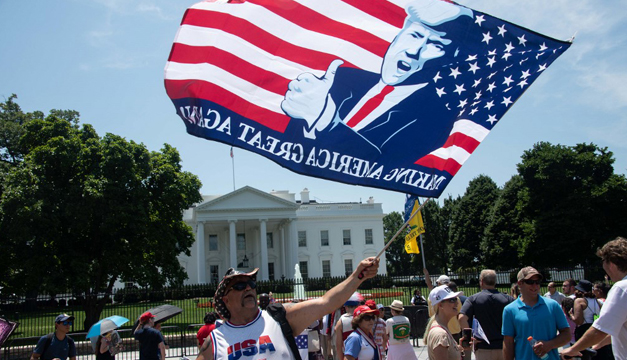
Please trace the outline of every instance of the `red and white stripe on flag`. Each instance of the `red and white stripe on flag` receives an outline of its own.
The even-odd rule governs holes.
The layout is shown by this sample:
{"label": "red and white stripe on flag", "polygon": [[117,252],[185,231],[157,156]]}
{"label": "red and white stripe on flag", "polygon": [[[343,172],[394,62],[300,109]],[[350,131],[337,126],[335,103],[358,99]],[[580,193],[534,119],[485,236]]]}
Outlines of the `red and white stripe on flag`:
{"label": "red and white stripe on flag", "polygon": [[190,97],[210,100],[274,130],[283,132],[291,119],[279,108],[289,82],[305,71],[318,76],[323,75],[329,63],[338,58],[345,60],[345,65],[378,73],[387,47],[402,26],[406,14],[403,8],[393,2],[378,0],[363,1],[359,0],[300,0],[294,1],[250,0],[242,3],[201,2],[188,9],[182,21],[165,69],[165,84],[168,95],[173,99]]}

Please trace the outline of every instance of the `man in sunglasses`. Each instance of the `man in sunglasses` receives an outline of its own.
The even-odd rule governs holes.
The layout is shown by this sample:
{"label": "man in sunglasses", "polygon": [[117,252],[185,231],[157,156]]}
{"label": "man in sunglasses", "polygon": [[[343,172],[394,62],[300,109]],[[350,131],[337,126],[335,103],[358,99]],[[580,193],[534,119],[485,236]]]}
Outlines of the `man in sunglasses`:
{"label": "man in sunglasses", "polygon": [[[520,270],[517,276],[518,284],[521,294],[519,298],[515,300],[504,308],[502,328],[503,340],[503,356],[504,360],[523,359],[533,359],[537,357],[541,358],[548,354],[547,360],[560,360],[557,349],[570,341],[570,333],[568,323],[560,305],[554,300],[539,295],[540,287],[543,277],[535,268],[529,266]],[[532,337],[538,342],[532,347],[528,337]]]}
{"label": "man in sunglasses", "polygon": [[41,337],[38,342],[34,351],[31,356],[31,360],[41,359],[44,360],[64,360],[68,359],[72,360],[76,360],[76,349],[74,341],[68,334],[74,321],[74,317],[67,314],[59,314],[55,320],[55,331],[47,335]]}
{"label": "man in sunglasses", "polygon": [[[293,359],[294,357],[279,323],[268,313],[259,309],[257,305],[256,276],[258,269],[245,273],[230,268],[220,283],[214,297],[215,309],[225,321],[222,325],[216,328],[206,340],[200,350],[197,360],[213,360],[245,358],[250,359]],[[362,282],[375,276],[378,270],[379,259],[369,258],[360,262],[355,271],[344,281],[328,291],[320,298],[285,305],[285,317],[294,334],[299,334],[310,324],[338,308],[354,293]]]}

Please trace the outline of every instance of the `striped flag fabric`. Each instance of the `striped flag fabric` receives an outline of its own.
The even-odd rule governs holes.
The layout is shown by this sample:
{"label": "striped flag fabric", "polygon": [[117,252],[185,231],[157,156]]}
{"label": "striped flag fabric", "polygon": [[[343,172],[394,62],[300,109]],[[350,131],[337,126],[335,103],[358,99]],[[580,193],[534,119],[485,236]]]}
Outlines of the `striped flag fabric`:
{"label": "striped flag fabric", "polygon": [[295,172],[336,181],[392,190],[427,197],[438,197],[463,164],[513,104],[540,74],[570,46],[571,42],[556,40],[491,16],[445,0],[215,0],[200,2],[190,7],[184,15],[165,68],[165,88],[189,134],[255,152]]}

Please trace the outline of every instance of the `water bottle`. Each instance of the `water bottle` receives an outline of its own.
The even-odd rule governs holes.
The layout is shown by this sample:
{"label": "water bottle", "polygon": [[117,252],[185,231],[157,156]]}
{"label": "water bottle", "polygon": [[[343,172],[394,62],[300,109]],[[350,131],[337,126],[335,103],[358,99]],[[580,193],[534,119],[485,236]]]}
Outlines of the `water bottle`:
{"label": "water bottle", "polygon": [[[532,336],[529,336],[527,339],[529,342],[532,348],[534,347],[537,342]],[[543,360],[544,360],[548,358],[548,352],[541,357],[539,358]]]}

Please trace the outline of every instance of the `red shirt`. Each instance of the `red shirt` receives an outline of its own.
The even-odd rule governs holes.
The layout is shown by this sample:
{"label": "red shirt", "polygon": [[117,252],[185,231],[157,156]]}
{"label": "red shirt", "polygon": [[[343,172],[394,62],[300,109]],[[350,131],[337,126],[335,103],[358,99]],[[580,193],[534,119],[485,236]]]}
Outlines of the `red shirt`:
{"label": "red shirt", "polygon": [[215,324],[210,324],[212,325],[203,325],[199,330],[197,334],[197,338],[199,346],[202,346],[205,340],[209,335],[215,328]]}

